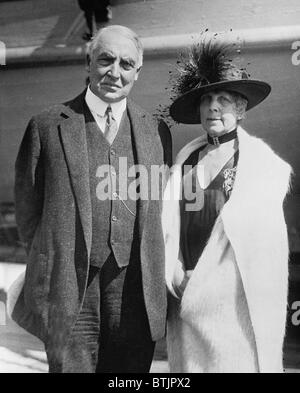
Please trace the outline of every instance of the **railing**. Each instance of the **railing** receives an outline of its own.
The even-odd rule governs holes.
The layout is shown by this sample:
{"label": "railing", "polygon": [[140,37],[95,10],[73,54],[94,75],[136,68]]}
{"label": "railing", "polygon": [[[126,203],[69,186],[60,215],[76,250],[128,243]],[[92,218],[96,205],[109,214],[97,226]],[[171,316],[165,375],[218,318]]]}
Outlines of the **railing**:
{"label": "railing", "polygon": [[[226,41],[231,42],[239,42],[241,47],[247,50],[267,49],[283,47],[290,48],[294,42],[300,41],[300,25],[293,25],[291,26],[279,26],[273,27],[238,30],[227,32],[220,32]],[[11,65],[23,63],[56,62],[85,61],[86,45],[76,46],[68,46],[60,45],[55,47],[44,47],[36,46],[20,48],[7,48],[6,53],[7,66]],[[149,57],[176,54],[183,49],[187,47],[199,37],[199,32],[193,34],[158,36],[142,38],[145,57]]]}

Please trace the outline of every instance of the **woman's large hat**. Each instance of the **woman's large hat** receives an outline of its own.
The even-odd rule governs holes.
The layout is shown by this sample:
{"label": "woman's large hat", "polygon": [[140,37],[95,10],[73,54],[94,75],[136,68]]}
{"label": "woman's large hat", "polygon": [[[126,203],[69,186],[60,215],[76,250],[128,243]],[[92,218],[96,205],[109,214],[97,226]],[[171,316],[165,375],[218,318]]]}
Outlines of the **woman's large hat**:
{"label": "woman's large hat", "polygon": [[199,104],[201,96],[209,92],[217,90],[224,90],[237,93],[248,100],[246,111],[261,103],[269,94],[272,89],[268,83],[257,80],[250,79],[248,74],[244,68],[240,68],[234,63],[230,57],[232,46],[226,45],[218,40],[214,37],[209,39],[203,38],[201,42],[192,46],[187,57],[181,59],[179,69],[179,76],[175,79],[173,89],[176,95],[175,100],[170,108],[170,114],[173,119],[178,122],[188,124],[197,124],[201,123],[199,108]]}

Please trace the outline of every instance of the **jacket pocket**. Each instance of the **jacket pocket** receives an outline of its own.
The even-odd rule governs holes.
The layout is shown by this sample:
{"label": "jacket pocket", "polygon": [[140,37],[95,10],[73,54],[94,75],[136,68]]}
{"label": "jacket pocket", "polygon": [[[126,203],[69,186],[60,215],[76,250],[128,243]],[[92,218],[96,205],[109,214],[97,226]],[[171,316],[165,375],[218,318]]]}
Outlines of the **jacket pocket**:
{"label": "jacket pocket", "polygon": [[48,289],[49,278],[47,273],[48,263],[48,257],[44,254],[40,253],[35,255],[33,254],[28,262],[26,273],[25,282],[25,301],[29,302],[30,308],[39,309],[46,299],[48,295],[49,287]]}
{"label": "jacket pocket", "polygon": [[47,268],[48,260],[47,255],[43,254],[38,254],[37,259],[37,261],[36,266],[37,264],[36,271],[36,286],[39,287],[44,287],[46,282],[48,281],[47,274]]}

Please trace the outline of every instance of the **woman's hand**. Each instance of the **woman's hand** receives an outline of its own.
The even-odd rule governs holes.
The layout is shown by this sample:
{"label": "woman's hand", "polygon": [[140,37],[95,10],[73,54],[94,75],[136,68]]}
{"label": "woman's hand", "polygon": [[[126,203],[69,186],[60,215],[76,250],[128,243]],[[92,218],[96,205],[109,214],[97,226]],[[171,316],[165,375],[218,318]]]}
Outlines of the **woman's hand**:
{"label": "woman's hand", "polygon": [[178,263],[175,270],[174,274],[173,285],[174,291],[180,300],[182,297],[189,280],[193,272],[193,270],[184,270],[183,265],[182,263]]}

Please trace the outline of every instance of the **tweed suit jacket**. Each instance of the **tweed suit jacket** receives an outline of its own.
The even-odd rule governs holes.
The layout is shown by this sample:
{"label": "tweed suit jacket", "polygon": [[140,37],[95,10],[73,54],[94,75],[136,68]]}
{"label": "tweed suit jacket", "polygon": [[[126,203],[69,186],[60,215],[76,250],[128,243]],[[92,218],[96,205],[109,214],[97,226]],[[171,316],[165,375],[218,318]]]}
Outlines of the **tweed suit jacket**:
{"label": "tweed suit jacket", "polygon": [[[25,133],[16,162],[15,185],[16,218],[21,239],[27,244],[28,258],[24,285],[12,312],[12,318],[27,331],[41,339],[49,349],[58,350],[58,356],[75,322],[83,301],[87,283],[92,234],[92,219],[89,180],[89,167],[83,110],[85,91],[75,99],[67,103],[58,105],[31,119]],[[167,305],[164,275],[164,244],[160,218],[162,207],[161,198],[154,200],[147,199],[139,202],[138,207],[141,266],[145,303],[153,341],[160,339],[165,334],[166,309]],[[149,114],[128,99],[127,109],[137,154],[138,164],[144,165],[150,174],[151,165],[171,165],[172,155],[171,136],[168,128],[162,121],[159,125]]]}

